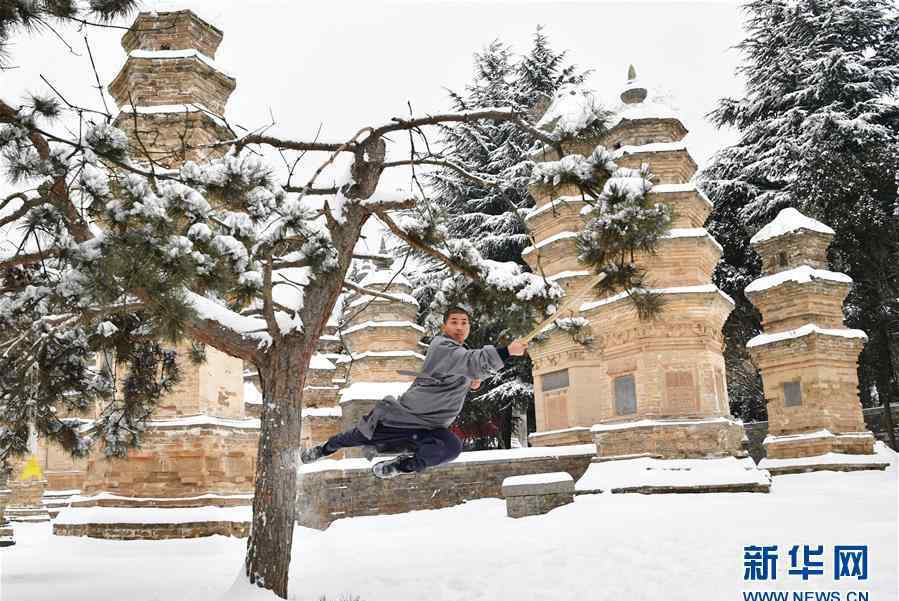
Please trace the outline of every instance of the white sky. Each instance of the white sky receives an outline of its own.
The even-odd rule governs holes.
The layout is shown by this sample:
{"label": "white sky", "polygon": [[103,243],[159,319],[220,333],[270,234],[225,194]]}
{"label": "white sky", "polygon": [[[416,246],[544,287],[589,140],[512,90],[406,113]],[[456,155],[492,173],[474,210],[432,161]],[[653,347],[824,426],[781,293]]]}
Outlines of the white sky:
{"label": "white sky", "polygon": [[[528,51],[536,25],[542,25],[555,50],[568,49],[571,61],[594,72],[586,83],[611,103],[626,79],[628,64],[635,64],[642,83],[665,92],[691,132],[686,141],[700,168],[715,150],[734,141],[734,133],[716,130],[704,117],[722,97],[742,94],[742,81],[734,74],[741,57],[733,47],[743,38],[742,15],[738,2],[434,2],[336,1],[325,2],[204,0],[165,1],[143,0],[144,9],[190,8],[225,32],[215,60],[238,81],[225,113],[230,122],[254,129],[275,119],[272,135],[311,141],[320,124],[322,141],[344,141],[362,127],[384,123],[394,116],[408,116],[407,100],[417,114],[448,110],[446,87],[459,91],[472,79],[472,55],[497,37],[518,52]],[[52,33],[15,35],[12,53],[17,69],[0,73],[0,97],[17,104],[27,90],[50,92],[39,76],[43,75],[73,103],[93,107],[102,107],[82,37],[88,35],[102,83],[108,85],[126,59],[120,44],[122,30],[60,28],[60,32],[80,56],[73,55]],[[408,176],[398,171],[382,178],[385,186],[409,186]],[[396,138],[395,154],[401,156],[408,152],[404,135]],[[304,160],[310,171],[317,165],[317,156]],[[0,194],[10,187],[0,180]]]}

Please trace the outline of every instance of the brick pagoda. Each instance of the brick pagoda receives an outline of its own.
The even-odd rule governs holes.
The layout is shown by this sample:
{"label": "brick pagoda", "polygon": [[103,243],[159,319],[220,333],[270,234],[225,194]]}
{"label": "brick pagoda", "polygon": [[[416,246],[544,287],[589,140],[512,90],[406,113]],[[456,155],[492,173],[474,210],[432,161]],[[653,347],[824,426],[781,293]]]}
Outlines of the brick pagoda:
{"label": "brick pagoda", "polygon": [[829,271],[826,251],[834,235],[833,229],[788,207],[751,239],[751,244],[762,259],[762,276],[745,287],[746,296],[762,313],[764,333],[749,341],[748,346],[752,358],[761,371],[768,414],[769,433],[763,442],[768,457],[759,464],[773,473],[787,473],[820,469],[884,469],[889,462],[874,453],[875,441],[873,434],[865,429],[858,389],[857,369],[858,357],[867,339],[863,331],[846,328],[843,324],[842,303],[849,292],[852,280],[845,274]]}
{"label": "brick pagoda", "polygon": [[[111,460],[96,452],[88,459],[79,497],[75,497],[54,525],[54,533],[115,538],[157,538],[245,533],[254,486],[255,457],[258,443],[259,421],[245,414],[242,361],[207,346],[206,361],[198,365],[189,360],[189,343],[178,346],[182,380],[162,401],[142,437],[141,448],[130,451],[124,460]],[[220,118],[236,82],[215,65],[214,55],[223,33],[189,11],[141,13],[121,41],[129,57],[108,89],[121,109],[114,123],[127,133],[135,157],[149,156],[167,167],[176,167],[188,159],[202,160],[219,151],[199,147],[234,135]],[[130,523],[140,508],[193,508],[191,523]],[[246,512],[227,511],[239,505]]]}
{"label": "brick pagoda", "polygon": [[[561,445],[592,441],[596,443],[598,461],[644,457],[659,459],[721,458],[743,471],[742,424],[730,416],[726,386],[721,327],[734,306],[732,300],[712,283],[712,275],[722,249],[703,226],[712,205],[691,180],[697,168],[683,142],[687,129],[671,108],[647,100],[647,90],[637,81],[632,68],[614,124],[599,136],[582,136],[566,145],[568,152],[588,156],[598,144],[612,151],[617,166],[638,169],[647,162],[657,181],[648,194],[650,201],[664,203],[673,209],[671,229],[658,246],[657,255],[637,256],[637,263],[647,271],[646,283],[666,301],[661,319],[641,322],[628,297],[622,293],[599,298],[589,296],[574,314],[589,321],[594,338],[593,347],[584,347],[556,328],[550,332],[546,341],[528,348],[534,364],[537,432],[530,437],[531,445]],[[537,203],[526,222],[537,243],[522,253],[531,267],[571,291],[591,275],[577,259],[576,233],[584,226],[580,211],[586,205],[575,185],[533,185],[531,191]],[[767,490],[767,481],[751,468],[745,477],[723,479],[746,490]],[[703,490],[713,490],[719,479],[714,476]],[[540,160],[562,159],[550,150]]]}

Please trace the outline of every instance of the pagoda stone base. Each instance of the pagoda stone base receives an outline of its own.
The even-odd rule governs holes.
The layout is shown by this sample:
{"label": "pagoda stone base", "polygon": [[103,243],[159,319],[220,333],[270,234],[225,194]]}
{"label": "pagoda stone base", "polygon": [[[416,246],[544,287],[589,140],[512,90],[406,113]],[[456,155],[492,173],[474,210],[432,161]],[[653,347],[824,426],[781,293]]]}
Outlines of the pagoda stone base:
{"label": "pagoda stone base", "polygon": [[741,423],[728,417],[709,418],[646,419],[619,423],[596,424],[591,429],[598,457],[616,457],[646,454],[651,456],[671,459],[719,457],[731,456],[746,457],[742,444],[745,434]]}
{"label": "pagoda stone base", "polygon": [[644,455],[630,455],[618,457],[596,457],[575,486],[575,494],[616,493],[631,493],[654,494],[669,493],[770,492],[771,478],[767,471],[758,468],[751,458],[717,457],[698,459],[669,459]]}
{"label": "pagoda stone base", "polygon": [[153,421],[143,432],[140,448],[130,449],[126,458],[107,458],[98,452],[89,457],[82,490],[87,497],[109,492],[120,497],[178,499],[195,496],[206,491],[214,491],[218,494],[245,494],[254,491],[256,453],[259,442],[259,421],[252,419],[228,419],[199,415],[177,419]]}
{"label": "pagoda stone base", "polygon": [[85,536],[93,538],[120,540],[155,540],[204,537],[216,535],[231,536],[244,539],[249,536],[251,521],[249,517],[245,520],[202,521],[178,523],[120,523],[54,524],[53,531],[54,535],[73,536]]}
{"label": "pagoda stone base", "polygon": [[[776,457],[768,457],[759,462],[759,467],[768,471],[773,475],[795,474],[816,471],[835,471],[884,470],[890,465],[890,452],[882,441],[873,441],[871,453],[840,450],[839,435],[831,435],[834,443],[829,450],[811,455],[799,455]],[[778,447],[774,440],[774,449],[778,451],[788,450],[795,451],[798,447]],[[827,448],[823,446],[806,446],[801,448],[802,451],[814,449]],[[858,448],[858,444],[854,443],[848,448]],[[861,438],[861,435],[852,435],[856,438]]]}
{"label": "pagoda stone base", "polygon": [[529,445],[533,447],[573,445],[593,442],[593,436],[589,427],[575,427],[567,429],[542,432],[536,432],[528,436]]}
{"label": "pagoda stone base", "polygon": [[42,507],[19,507],[10,505],[6,508],[4,513],[7,520],[11,522],[46,522],[52,519],[50,514],[46,508]]}
{"label": "pagoda stone base", "polygon": [[53,534],[65,536],[84,536],[117,540],[191,538],[216,535],[247,537],[252,520],[252,494],[226,495],[208,494],[195,497],[177,499],[124,497],[105,493],[90,497],[74,497],[69,507],[60,512],[53,525]]}
{"label": "pagoda stone base", "polygon": [[47,485],[46,480],[29,480],[23,481],[8,482],[10,493],[4,512],[5,519],[12,522],[39,522],[50,521],[51,517],[44,506],[42,497]]}
{"label": "pagoda stone base", "polygon": [[763,442],[767,458],[772,459],[784,459],[816,456],[828,453],[840,453],[860,455],[870,455],[874,453],[874,446],[875,438],[871,432],[851,432],[835,434],[826,429],[812,432],[787,435],[768,435]]}

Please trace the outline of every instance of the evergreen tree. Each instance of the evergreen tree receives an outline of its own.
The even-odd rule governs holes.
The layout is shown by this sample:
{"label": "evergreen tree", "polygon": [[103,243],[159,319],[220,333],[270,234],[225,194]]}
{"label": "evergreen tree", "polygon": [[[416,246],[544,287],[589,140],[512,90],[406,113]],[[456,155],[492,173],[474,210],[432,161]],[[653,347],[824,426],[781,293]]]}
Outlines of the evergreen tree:
{"label": "evergreen tree", "polygon": [[52,30],[54,24],[67,21],[87,24],[96,21],[103,23],[108,22],[116,18],[126,16],[138,6],[137,0],[90,0],[86,2],[71,0],[1,0],[0,5],[0,69],[7,67],[9,62],[8,41],[15,32],[21,29],[33,31]]}
{"label": "evergreen tree", "polygon": [[[110,115],[84,107],[63,107],[51,98],[31,97],[16,107],[0,97],[0,167],[17,190],[0,200],[0,229],[18,232],[18,244],[0,257],[0,461],[25,452],[24,433],[33,431],[77,454],[98,446],[116,455],[140,444],[140,431],[153,413],[155,400],[178,379],[173,356],[159,341],[189,338],[255,365],[261,382],[263,400],[254,487],[253,518],[244,565],[247,580],[286,599],[296,507],[304,384],[310,361],[342,290],[359,288],[346,280],[365,223],[375,216],[417,256],[435,258],[475,284],[466,289],[488,316],[515,315],[516,328],[527,328],[529,320],[554,314],[564,290],[512,262],[487,259],[470,239],[453,236],[441,203],[425,195],[411,197],[377,189],[385,168],[435,164],[432,157],[416,155],[410,160],[387,161],[389,144],[396,133],[417,136],[428,146],[424,128],[482,121],[511,122],[561,153],[565,142],[603,122],[591,93],[573,88],[558,92],[538,130],[515,105],[392,120],[362,128],[350,141],[288,140],[255,134],[221,142],[224,154],[162,170],[145,148],[135,149]],[[617,167],[606,149],[598,146],[589,156],[571,155],[533,167],[531,182],[578,185],[591,207],[577,241],[583,263],[606,277],[605,287],[639,288],[639,273],[625,260],[640,251],[651,251],[670,218],[662,205],[648,206],[649,173]],[[259,157],[262,147],[287,153],[324,153],[320,168],[302,188],[286,189],[281,175]],[[99,420],[81,425],[53,419],[60,409],[80,409],[67,399],[73,394],[105,403]],[[119,386],[111,372],[88,369],[93,351],[127,363],[129,374]],[[339,154],[349,157],[348,168],[325,188],[315,179]],[[435,294],[438,303],[452,299],[465,283],[454,275]],[[559,319],[556,327],[576,334],[584,323]],[[63,112],[78,125],[68,130],[53,123]],[[184,140],[172,157],[193,151]],[[445,164],[462,169],[450,156]]]}
{"label": "evergreen tree", "polygon": [[[451,155],[458,164],[488,181],[479,183],[451,168],[445,168],[430,175],[434,198],[448,213],[447,227],[454,237],[469,239],[486,259],[498,261],[515,261],[528,270],[521,256],[522,250],[531,244],[523,219],[524,213],[535,204],[527,190],[534,164],[529,155],[536,141],[532,134],[507,124],[461,124],[443,129],[442,154]],[[566,52],[555,52],[538,26],[530,51],[525,56],[516,56],[508,46],[497,39],[474,56],[474,78],[462,94],[449,92],[454,110],[466,110],[499,106],[510,106],[538,117],[560,85],[567,83],[581,83],[587,74],[566,63]],[[509,445],[516,414],[530,411],[529,424],[533,424],[533,383],[530,359],[526,356],[512,362],[471,393],[472,402],[466,403],[456,425],[469,435],[469,446]],[[523,304],[501,307],[478,295],[475,288],[467,286],[454,297],[472,308],[474,318],[469,344],[475,347],[511,339],[531,318],[530,308]],[[443,267],[433,264],[416,282],[422,321],[442,315],[443,304],[434,301],[434,293],[449,274]],[[498,441],[481,435],[493,432],[496,428]]]}
{"label": "evergreen tree", "polygon": [[[894,358],[899,350],[897,298],[899,294],[899,226],[896,210],[896,174],[899,163],[899,109],[895,96],[899,79],[899,27],[896,6],[885,0],[763,0],[746,4],[748,38],[739,45],[746,58],[741,70],[748,84],[745,98],[723,100],[712,115],[717,125],[735,127],[742,133],[738,143],[719,152],[700,178],[714,205],[707,227],[726,249],[716,272],[716,283],[735,298],[738,305],[725,327],[731,385],[743,385],[757,378],[737,350],[760,329],[759,316],[742,294],[746,285],[760,274],[760,262],[748,243],[749,237],[773,218],[781,208],[791,206],[830,225],[837,232],[829,253],[831,269],[849,274],[855,282],[843,308],[848,327],[864,329],[870,338],[861,356],[859,374],[862,399],[867,402],[873,385],[882,400],[896,399],[899,380]],[[764,408],[759,387],[731,391],[736,415],[749,419],[761,417]]]}

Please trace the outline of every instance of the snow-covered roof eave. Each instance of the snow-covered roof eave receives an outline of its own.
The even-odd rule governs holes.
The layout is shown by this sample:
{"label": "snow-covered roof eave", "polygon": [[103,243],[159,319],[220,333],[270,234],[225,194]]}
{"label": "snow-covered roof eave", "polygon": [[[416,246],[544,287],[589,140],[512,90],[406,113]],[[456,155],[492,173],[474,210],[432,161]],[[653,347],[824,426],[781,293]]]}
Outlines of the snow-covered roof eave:
{"label": "snow-covered roof eave", "polygon": [[831,235],[835,235],[834,230],[821,222],[804,215],[794,208],[788,207],[781,210],[775,218],[755,234],[750,240],[750,244],[759,244],[784,235],[799,232],[803,230]]}
{"label": "snow-covered roof eave", "polygon": [[[716,293],[727,302],[735,307],[735,301],[728,295],[713,284],[708,284],[692,286],[648,289],[649,292],[663,295],[668,294],[691,294]],[[625,300],[629,296],[624,292],[606,298],[581,304],[579,308],[579,312],[585,312],[601,306]]]}
{"label": "snow-covered roof eave", "polygon": [[137,49],[129,52],[128,57],[130,58],[160,60],[187,58],[194,58],[231,80],[236,78],[223,69],[210,57],[196,49],[168,50],[151,50]]}
{"label": "snow-covered roof eave", "polygon": [[798,338],[814,334],[825,336],[841,337],[846,338],[858,338],[867,343],[868,338],[867,335],[863,330],[845,328],[839,329],[834,329],[822,328],[814,324],[807,324],[798,328],[783,332],[768,334],[760,334],[751,339],[747,343],[747,348],[752,348]]}
{"label": "snow-covered roof eave", "polygon": [[746,286],[745,293],[757,292],[774,288],[787,283],[807,284],[819,280],[831,282],[850,284],[854,281],[851,277],[843,273],[814,268],[808,265],[801,266],[756,279]]}
{"label": "snow-covered roof eave", "polygon": [[129,104],[125,105],[120,108],[120,113],[155,114],[182,114],[186,112],[197,112],[205,114],[218,125],[223,128],[228,128],[227,123],[218,115],[200,103],[191,103],[189,104],[149,105],[143,105],[133,106]]}

